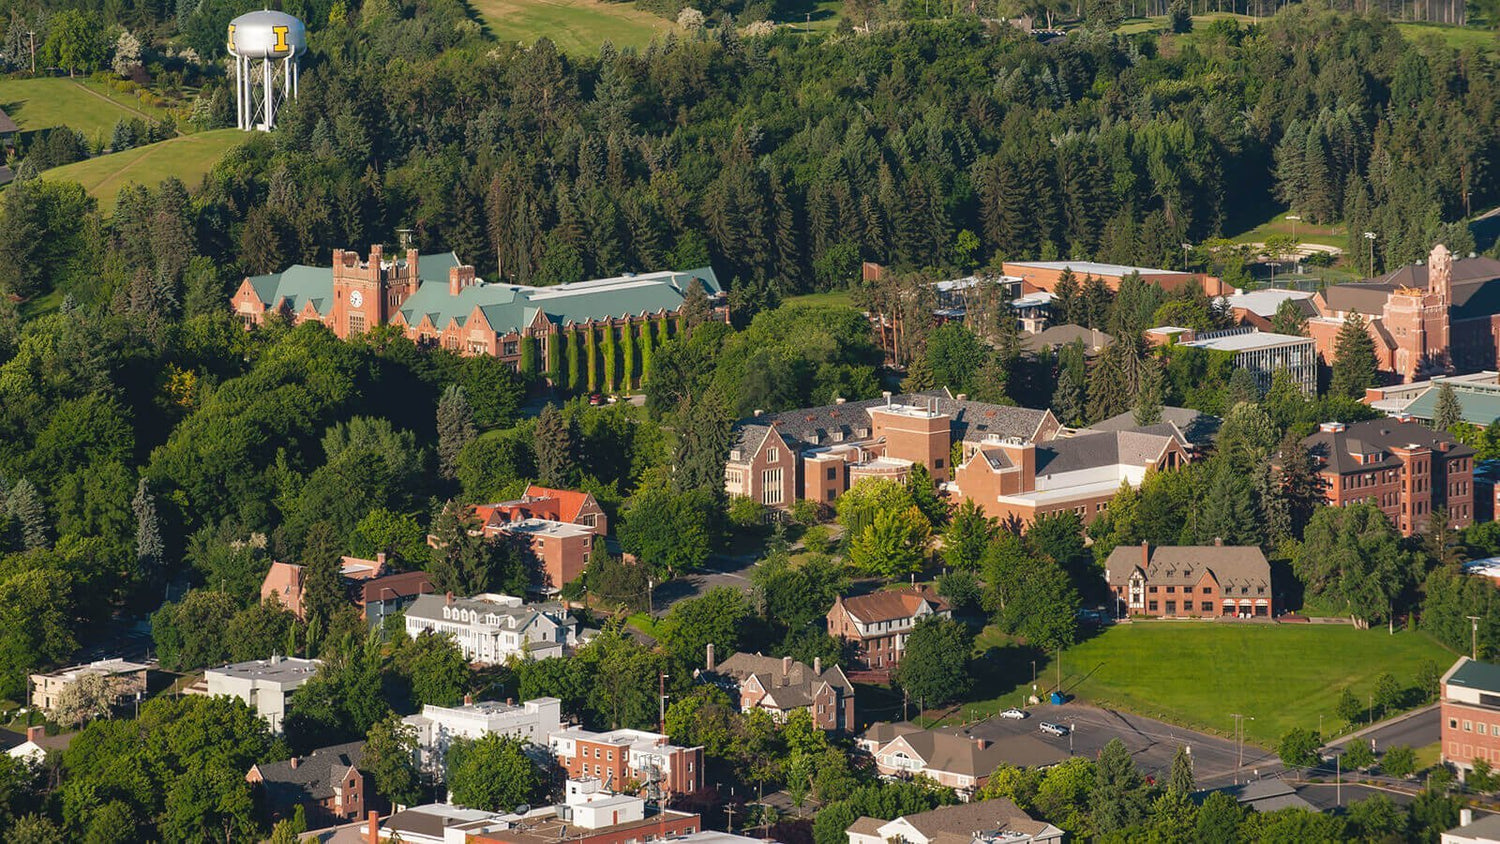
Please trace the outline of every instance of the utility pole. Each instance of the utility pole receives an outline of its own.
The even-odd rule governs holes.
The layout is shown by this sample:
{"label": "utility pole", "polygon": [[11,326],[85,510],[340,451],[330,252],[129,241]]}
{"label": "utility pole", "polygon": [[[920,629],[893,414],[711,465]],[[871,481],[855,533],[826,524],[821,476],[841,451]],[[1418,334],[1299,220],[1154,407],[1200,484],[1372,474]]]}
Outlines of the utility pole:
{"label": "utility pole", "polygon": [[1341,807],[1341,764],[1342,752],[1336,756],[1336,807]]}
{"label": "utility pole", "polygon": [[1479,617],[1475,616],[1466,616],[1471,622],[1471,659],[1477,662],[1477,629]]}
{"label": "utility pole", "polygon": [[1373,250],[1374,242],[1377,236],[1375,232],[1371,231],[1364,231],[1363,236],[1368,242],[1369,269],[1370,277],[1374,276]]}
{"label": "utility pole", "polygon": [[28,34],[30,42],[30,73],[34,76],[36,72],[35,55],[35,31],[28,31]]}

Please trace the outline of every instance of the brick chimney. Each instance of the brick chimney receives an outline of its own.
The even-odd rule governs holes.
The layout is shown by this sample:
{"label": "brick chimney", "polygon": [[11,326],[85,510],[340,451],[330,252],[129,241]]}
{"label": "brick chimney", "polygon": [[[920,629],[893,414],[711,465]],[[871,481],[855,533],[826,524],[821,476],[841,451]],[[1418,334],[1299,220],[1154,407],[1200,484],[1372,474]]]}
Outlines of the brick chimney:
{"label": "brick chimney", "polygon": [[382,551],[383,552],[377,552],[376,557],[377,568],[382,571],[384,570],[387,559],[386,553]]}
{"label": "brick chimney", "polygon": [[1149,566],[1150,557],[1149,542],[1144,540],[1141,543],[1141,565],[1143,569]]}
{"label": "brick chimney", "polygon": [[35,743],[39,743],[41,739],[45,736],[45,726],[29,726],[26,731],[26,740]]}
{"label": "brick chimney", "polygon": [[290,767],[294,770],[298,768],[299,764],[299,757],[293,756],[289,759]]}
{"label": "brick chimney", "polygon": [[984,738],[975,736],[973,739],[974,743],[978,749],[982,750],[987,749],[990,744],[990,741]]}
{"label": "brick chimney", "polygon": [[1217,547],[1223,547],[1223,541],[1222,537],[1216,536],[1213,541],[1213,545]]}
{"label": "brick chimney", "polygon": [[716,665],[714,644],[711,642],[706,644],[705,651],[705,668],[709,671],[713,671]]}
{"label": "brick chimney", "polygon": [[815,675],[821,676],[823,672],[821,658],[820,656],[815,656],[813,668]]}
{"label": "brick chimney", "polygon": [[380,844],[379,827],[379,813],[373,810],[368,812],[367,821],[367,840],[366,844]]}
{"label": "brick chimney", "polygon": [[469,706],[473,705],[473,698],[472,694],[465,694],[463,698],[463,706]]}
{"label": "brick chimney", "polygon": [[452,591],[448,591],[446,594],[446,604],[451,606],[454,601],[454,595]]}
{"label": "brick chimney", "polygon": [[792,666],[793,659],[789,656],[782,657],[782,678],[784,683],[787,680]]}

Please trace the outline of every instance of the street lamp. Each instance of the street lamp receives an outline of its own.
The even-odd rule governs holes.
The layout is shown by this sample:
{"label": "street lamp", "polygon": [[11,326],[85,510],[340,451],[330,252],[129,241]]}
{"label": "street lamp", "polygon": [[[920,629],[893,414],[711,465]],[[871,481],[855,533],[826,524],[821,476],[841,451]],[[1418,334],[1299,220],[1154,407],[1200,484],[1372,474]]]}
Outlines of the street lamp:
{"label": "street lamp", "polygon": [[1272,261],[1267,263],[1271,269],[1271,283],[1274,288],[1275,282],[1275,276],[1277,268],[1282,264],[1278,262]]}
{"label": "street lamp", "polygon": [[1243,766],[1243,723],[1244,719],[1255,720],[1253,716],[1248,716],[1240,714],[1230,714],[1236,720],[1237,763],[1235,771],[1235,783],[1238,784],[1240,772]]}
{"label": "street lamp", "polygon": [[1371,231],[1365,231],[1362,236],[1368,241],[1369,269],[1370,276],[1374,277],[1373,252],[1373,247],[1377,234]]}
{"label": "street lamp", "polygon": [[1284,219],[1292,222],[1292,235],[1294,248],[1297,244],[1297,237],[1296,235],[1297,225],[1302,219],[1299,215],[1287,215]]}
{"label": "street lamp", "polygon": [[1189,253],[1192,248],[1192,244],[1184,242],[1181,246],[1184,252],[1184,271],[1190,271],[1190,266]]}

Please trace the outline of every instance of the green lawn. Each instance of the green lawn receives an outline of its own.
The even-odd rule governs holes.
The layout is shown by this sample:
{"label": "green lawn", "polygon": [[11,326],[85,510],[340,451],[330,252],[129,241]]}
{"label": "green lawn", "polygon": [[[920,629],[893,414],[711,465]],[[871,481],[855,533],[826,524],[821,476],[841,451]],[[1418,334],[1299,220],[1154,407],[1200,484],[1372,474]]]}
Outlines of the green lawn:
{"label": "green lawn", "polygon": [[1290,215],[1299,216],[1292,210],[1283,210],[1277,212],[1269,219],[1250,229],[1231,236],[1231,240],[1242,243],[1255,242],[1265,242],[1267,238],[1276,235],[1295,236],[1297,242],[1314,243],[1343,248],[1347,246],[1346,228],[1342,224],[1334,225],[1315,225],[1304,221],[1290,221],[1284,218]]}
{"label": "green lawn", "polygon": [[784,304],[795,304],[829,306],[843,306],[854,307],[852,292],[848,290],[840,290],[786,297]]}
{"label": "green lawn", "polygon": [[201,179],[226,152],[246,139],[246,133],[236,129],[224,129],[183,136],[141,147],[98,157],[45,171],[42,178],[77,181],[99,200],[101,209],[108,211],[113,208],[118,191],[127,184],[136,183],[153,186],[169,176],[176,176],[190,188],[195,187]]}
{"label": "green lawn", "polygon": [[[1169,27],[1169,20],[1166,15],[1140,18],[1128,18],[1114,31],[1119,34],[1126,35],[1148,32],[1166,32]],[[1255,19],[1249,16],[1222,12],[1212,12],[1206,14],[1193,16],[1194,28],[1199,28],[1221,18],[1233,18],[1244,24],[1252,24]]]}
{"label": "green lawn", "polygon": [[1435,35],[1444,41],[1452,48],[1458,50],[1474,47],[1486,52],[1493,53],[1500,52],[1500,34],[1495,31],[1426,23],[1397,23],[1397,28],[1408,41],[1417,41],[1429,35]]}
{"label": "green lawn", "polygon": [[150,112],[129,107],[106,96],[80,80],[62,78],[0,79],[0,107],[26,132],[65,124],[83,133],[91,140],[107,140],[118,120],[142,117]]}
{"label": "green lawn", "polygon": [[[1389,672],[1405,686],[1412,683],[1422,662],[1429,659],[1445,670],[1456,657],[1422,633],[1410,632],[1361,631],[1347,625],[1285,625],[1194,622],[1139,622],[1114,627],[1064,653],[1063,661],[1064,688],[1070,694],[1099,705],[1123,709],[1205,731],[1228,735],[1233,725],[1229,713],[1242,713],[1256,719],[1246,723],[1246,740],[1272,747],[1291,727],[1318,728],[1320,714],[1328,735],[1340,732],[1335,703],[1345,687],[1362,697],[1368,694],[1380,673]],[[1045,679],[1056,675],[1040,669]],[[1024,686],[1030,679],[1018,676]]]}
{"label": "green lawn", "polygon": [[603,42],[608,40],[618,47],[644,47],[655,36],[677,30],[675,23],[637,8],[634,3],[599,2],[595,0],[471,0],[471,5],[494,35],[501,40],[511,40],[529,44],[544,36],[549,38],[564,52],[596,54]]}

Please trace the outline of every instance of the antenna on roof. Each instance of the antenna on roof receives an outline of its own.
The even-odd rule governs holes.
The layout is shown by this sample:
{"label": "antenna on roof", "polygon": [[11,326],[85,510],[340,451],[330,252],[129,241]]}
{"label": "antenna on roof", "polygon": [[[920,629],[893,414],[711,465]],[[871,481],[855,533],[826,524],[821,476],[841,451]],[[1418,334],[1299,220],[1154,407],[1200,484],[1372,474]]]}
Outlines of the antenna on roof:
{"label": "antenna on roof", "polygon": [[401,250],[410,249],[412,246],[414,230],[410,228],[400,228],[396,230]]}

